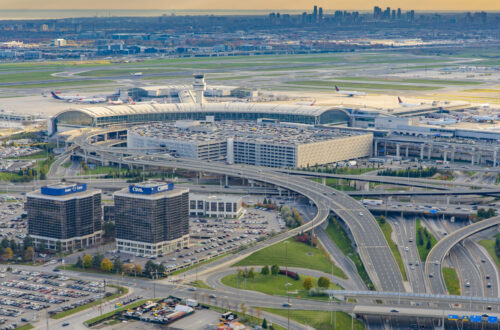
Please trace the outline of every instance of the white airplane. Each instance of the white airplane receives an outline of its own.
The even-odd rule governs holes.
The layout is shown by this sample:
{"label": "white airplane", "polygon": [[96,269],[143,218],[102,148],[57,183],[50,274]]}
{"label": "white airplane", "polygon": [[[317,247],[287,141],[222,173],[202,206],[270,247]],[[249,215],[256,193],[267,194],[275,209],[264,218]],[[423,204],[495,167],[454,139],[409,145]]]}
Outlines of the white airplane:
{"label": "white airplane", "polygon": [[296,105],[314,106],[316,104],[316,100],[311,101],[313,102],[297,102]]}
{"label": "white airplane", "polygon": [[399,96],[398,97],[398,102],[400,106],[405,107],[415,107],[421,105],[419,104],[415,104],[407,103],[403,102]]}
{"label": "white airplane", "polygon": [[335,85],[335,89],[338,94],[345,95],[350,97],[357,96],[363,96],[367,94],[365,92],[353,91],[342,91],[337,87],[339,86]]}
{"label": "white airplane", "polygon": [[158,102],[154,101],[137,102],[133,101],[129,96],[128,100],[130,105],[147,104],[158,104]]}
{"label": "white airplane", "polygon": [[61,95],[57,95],[56,93],[52,91],[51,94],[54,99],[68,101],[66,102],[84,103],[88,103],[92,104],[99,103],[103,103],[107,100],[103,97],[95,97],[91,98],[87,97],[82,97],[78,95],[74,96],[70,96],[66,95],[65,96]]}
{"label": "white airplane", "polygon": [[108,99],[108,104],[115,105],[121,105],[125,103],[120,99],[114,100]]}
{"label": "white airplane", "polygon": [[483,116],[475,115],[468,118],[470,118],[478,122],[492,121],[499,120],[500,120],[500,114],[496,114],[498,115],[487,116]]}

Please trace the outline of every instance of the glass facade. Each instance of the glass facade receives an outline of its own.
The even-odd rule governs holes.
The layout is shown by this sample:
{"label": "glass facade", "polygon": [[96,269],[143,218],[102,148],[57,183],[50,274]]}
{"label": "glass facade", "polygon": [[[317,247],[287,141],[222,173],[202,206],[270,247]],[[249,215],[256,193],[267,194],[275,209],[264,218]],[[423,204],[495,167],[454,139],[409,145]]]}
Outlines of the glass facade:
{"label": "glass facade", "polygon": [[77,197],[63,200],[55,198],[53,199],[45,197],[27,196],[26,209],[28,217],[28,234],[33,235],[57,239],[67,239],[86,236],[101,230],[102,220],[101,194],[97,192],[91,196],[81,197]]}
{"label": "glass facade", "polygon": [[115,208],[114,212],[115,220],[116,238],[119,239],[149,243],[158,243],[173,240],[189,234],[189,195],[187,191],[171,196],[167,195],[157,198],[139,198],[134,196],[117,194],[114,198],[115,204]]}

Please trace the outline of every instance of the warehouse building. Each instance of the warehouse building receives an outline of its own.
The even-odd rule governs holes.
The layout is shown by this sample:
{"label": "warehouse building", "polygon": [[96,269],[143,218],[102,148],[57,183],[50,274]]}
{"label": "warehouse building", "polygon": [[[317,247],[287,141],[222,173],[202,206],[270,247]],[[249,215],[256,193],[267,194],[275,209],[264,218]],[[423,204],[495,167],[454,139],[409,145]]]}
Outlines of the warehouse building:
{"label": "warehouse building", "polygon": [[137,126],[129,129],[127,137],[127,147],[144,149],[153,148],[165,148],[166,152],[176,157],[198,159],[210,161],[217,160],[229,163],[254,165],[259,166],[289,168],[297,168],[330,163],[371,156],[373,137],[372,133],[358,133],[343,129],[318,129],[311,125],[245,122],[236,121],[203,123],[199,121],[188,122],[184,121],[173,123],[156,123],[144,126]]}
{"label": "warehouse building", "polygon": [[203,216],[217,218],[238,218],[243,210],[242,205],[242,197],[237,195],[218,195],[200,194],[190,193],[190,216],[194,217],[198,216],[203,218]]}
{"label": "warehouse building", "polygon": [[166,182],[151,181],[133,185],[114,193],[114,212],[117,249],[122,252],[150,257],[155,256],[189,246],[189,189],[175,188],[173,182]]}
{"label": "warehouse building", "polygon": [[102,221],[101,191],[86,188],[86,184],[67,184],[62,184],[43,187],[39,190],[27,194],[27,201],[25,205],[28,221],[28,232],[37,248],[41,245],[45,245],[49,250],[57,250],[59,245],[62,251],[67,251],[90,247],[100,242],[103,234],[101,229]]}

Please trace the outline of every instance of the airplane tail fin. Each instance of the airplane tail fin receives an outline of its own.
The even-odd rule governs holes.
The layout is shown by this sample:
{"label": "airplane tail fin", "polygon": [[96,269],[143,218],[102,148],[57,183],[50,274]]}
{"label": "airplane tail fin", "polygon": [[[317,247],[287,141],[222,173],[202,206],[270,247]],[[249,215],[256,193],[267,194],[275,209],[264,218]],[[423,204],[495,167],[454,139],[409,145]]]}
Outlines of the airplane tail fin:
{"label": "airplane tail fin", "polygon": [[56,99],[60,100],[61,99],[55,92],[51,91],[51,94],[54,99]]}
{"label": "airplane tail fin", "polygon": [[129,104],[133,105],[136,103],[130,98],[132,97],[128,97],[129,103]]}
{"label": "airplane tail fin", "polygon": [[340,91],[337,85],[334,86],[336,91],[339,92]]}
{"label": "airplane tail fin", "polygon": [[398,103],[401,103],[399,104],[403,103],[400,97],[398,95]]}

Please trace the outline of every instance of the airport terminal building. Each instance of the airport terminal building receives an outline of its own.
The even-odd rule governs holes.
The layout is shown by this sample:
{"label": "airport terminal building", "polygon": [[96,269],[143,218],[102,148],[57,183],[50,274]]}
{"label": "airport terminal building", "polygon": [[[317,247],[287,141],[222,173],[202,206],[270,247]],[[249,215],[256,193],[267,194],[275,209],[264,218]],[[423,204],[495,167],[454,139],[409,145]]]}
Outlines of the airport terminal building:
{"label": "airport terminal building", "polygon": [[204,123],[197,121],[184,121],[174,123],[156,123],[143,126],[136,126],[128,129],[127,142],[128,147],[148,150],[148,148],[165,148],[166,152],[175,157],[197,159],[209,161],[224,161],[228,163],[244,164],[280,168],[298,168],[372,156],[373,137],[372,133],[356,133],[338,128],[337,130],[316,128],[311,125],[232,121],[208,123]]}
{"label": "airport terminal building", "polygon": [[114,194],[114,212],[117,249],[122,252],[151,257],[183,248],[189,245],[189,189],[175,188],[173,182],[159,182],[151,181],[129,186],[119,191]]}
{"label": "airport terminal building", "polygon": [[36,248],[43,244],[50,250],[57,250],[59,243],[62,251],[70,251],[90,247],[101,241],[103,232],[101,228],[102,222],[101,191],[92,189],[87,189],[86,184],[58,184],[60,185],[47,186],[27,194],[27,201],[25,205],[28,219],[28,233],[33,239],[34,244]]}

